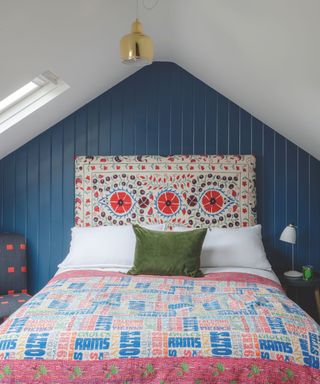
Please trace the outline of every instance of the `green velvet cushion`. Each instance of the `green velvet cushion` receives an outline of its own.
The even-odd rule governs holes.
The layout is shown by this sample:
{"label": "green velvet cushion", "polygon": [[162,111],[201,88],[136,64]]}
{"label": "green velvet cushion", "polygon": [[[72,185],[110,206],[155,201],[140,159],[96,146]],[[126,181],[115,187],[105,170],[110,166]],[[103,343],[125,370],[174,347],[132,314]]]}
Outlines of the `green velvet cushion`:
{"label": "green velvet cushion", "polygon": [[164,275],[176,276],[180,275],[184,276],[199,277],[204,276],[200,270],[200,258],[203,242],[205,238],[207,229],[196,229],[191,231],[181,232],[169,232],[148,230],[137,225],[132,225],[136,236],[136,243],[134,265],[128,273],[134,275],[141,274]]}

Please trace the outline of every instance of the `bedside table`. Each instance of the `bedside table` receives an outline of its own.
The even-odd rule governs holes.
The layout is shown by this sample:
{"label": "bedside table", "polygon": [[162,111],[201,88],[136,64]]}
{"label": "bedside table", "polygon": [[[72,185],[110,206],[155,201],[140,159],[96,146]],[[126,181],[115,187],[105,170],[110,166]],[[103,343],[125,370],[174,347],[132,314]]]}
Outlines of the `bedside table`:
{"label": "bedside table", "polygon": [[314,297],[316,304],[318,319],[320,322],[320,274],[316,272],[314,272],[314,274],[313,278],[309,280],[305,280],[301,277],[302,278],[290,278],[283,275],[280,279],[283,287],[285,290],[287,294],[289,290],[292,286],[294,288],[296,292],[301,289],[312,289],[314,293]]}

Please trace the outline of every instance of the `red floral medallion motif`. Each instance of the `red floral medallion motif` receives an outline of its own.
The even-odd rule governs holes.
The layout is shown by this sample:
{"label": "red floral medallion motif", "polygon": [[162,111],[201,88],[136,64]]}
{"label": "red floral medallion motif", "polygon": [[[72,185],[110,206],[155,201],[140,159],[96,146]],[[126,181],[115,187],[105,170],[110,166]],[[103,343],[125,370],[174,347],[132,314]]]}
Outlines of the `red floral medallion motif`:
{"label": "red floral medallion motif", "polygon": [[214,214],[222,210],[224,204],[224,200],[222,194],[218,191],[214,190],[210,190],[205,193],[204,194],[201,199],[201,203],[204,210],[206,212],[209,214]]}
{"label": "red floral medallion motif", "polygon": [[127,192],[123,191],[115,191],[110,195],[109,199],[109,203],[111,208],[116,215],[123,215],[129,212],[133,206],[133,202],[131,197]]}
{"label": "red floral medallion motif", "polygon": [[170,216],[175,214],[179,211],[180,207],[180,200],[177,194],[171,191],[166,191],[161,193],[158,197],[157,202],[157,207],[160,212],[164,215],[166,216]]}

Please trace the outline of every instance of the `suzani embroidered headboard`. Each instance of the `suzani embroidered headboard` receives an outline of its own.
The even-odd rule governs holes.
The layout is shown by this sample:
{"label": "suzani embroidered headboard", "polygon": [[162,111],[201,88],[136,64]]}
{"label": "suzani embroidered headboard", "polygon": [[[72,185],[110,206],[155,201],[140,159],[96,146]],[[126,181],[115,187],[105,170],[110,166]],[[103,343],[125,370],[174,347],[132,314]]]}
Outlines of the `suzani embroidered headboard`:
{"label": "suzani embroidered headboard", "polygon": [[169,223],[179,225],[198,227],[209,227],[213,226],[226,227],[248,226],[256,224],[255,157],[251,155],[235,156],[188,156],[178,155],[169,157],[151,156],[115,156],[77,157],[75,167],[76,172],[75,195],[75,221],[77,226],[121,225],[127,223]]}

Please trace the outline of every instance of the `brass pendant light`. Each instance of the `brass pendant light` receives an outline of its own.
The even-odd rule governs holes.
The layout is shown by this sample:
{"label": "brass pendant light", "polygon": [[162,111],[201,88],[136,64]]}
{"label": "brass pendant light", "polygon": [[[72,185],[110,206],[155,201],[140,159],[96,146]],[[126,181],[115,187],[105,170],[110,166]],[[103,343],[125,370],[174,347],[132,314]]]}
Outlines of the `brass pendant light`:
{"label": "brass pendant light", "polygon": [[[151,38],[143,33],[142,25],[137,17],[135,21],[132,24],[131,33],[123,36],[120,42],[120,51],[121,61],[125,64],[140,66],[151,64],[153,60],[154,51],[153,46],[153,42]],[[138,0],[137,2],[137,11],[138,9]]]}

